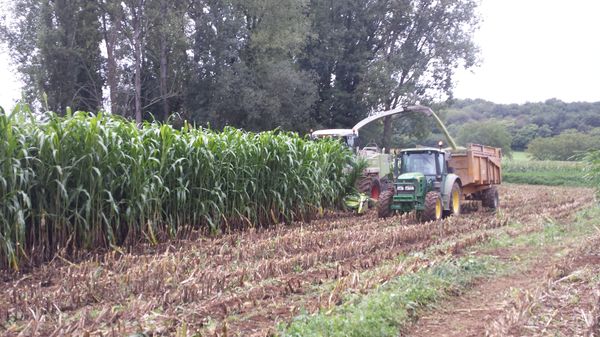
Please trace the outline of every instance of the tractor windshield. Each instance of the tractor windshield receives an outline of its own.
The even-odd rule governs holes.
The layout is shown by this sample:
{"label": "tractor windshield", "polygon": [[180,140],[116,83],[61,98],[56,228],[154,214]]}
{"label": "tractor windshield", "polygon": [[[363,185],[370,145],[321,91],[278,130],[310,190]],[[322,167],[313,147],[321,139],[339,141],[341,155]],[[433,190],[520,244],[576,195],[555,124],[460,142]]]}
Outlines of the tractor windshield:
{"label": "tractor windshield", "polygon": [[414,153],[406,152],[402,154],[401,163],[401,173],[419,172],[425,175],[437,175],[435,160],[435,154],[430,152],[420,152]]}

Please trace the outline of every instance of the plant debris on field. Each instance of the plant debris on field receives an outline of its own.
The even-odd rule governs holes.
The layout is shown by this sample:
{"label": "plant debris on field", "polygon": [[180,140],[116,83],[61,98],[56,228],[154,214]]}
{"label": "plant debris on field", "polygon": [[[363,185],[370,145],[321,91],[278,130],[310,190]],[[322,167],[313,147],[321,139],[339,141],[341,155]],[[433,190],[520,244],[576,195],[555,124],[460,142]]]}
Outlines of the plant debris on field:
{"label": "plant debris on field", "polygon": [[[58,256],[51,262],[24,274],[4,273],[0,289],[0,316],[5,334],[50,335],[116,334],[123,335],[144,331],[159,335],[174,335],[184,330],[189,334],[222,335],[225,328],[229,336],[264,336],[280,322],[288,321],[303,310],[309,313],[341,303],[348,293],[364,293],[394,277],[419,270],[430,263],[426,260],[393,266],[399,257],[421,252],[433,246],[443,247],[439,254],[458,254],[467,247],[488,239],[489,233],[514,221],[541,226],[549,219],[564,219],[593,203],[593,191],[589,189],[507,185],[500,188],[501,209],[494,213],[483,211],[448,218],[442,221],[419,224],[410,216],[394,217],[380,221],[372,211],[359,218],[349,213],[329,213],[309,224],[304,223],[268,228],[253,228],[214,237],[175,241],[158,245],[143,244],[131,253],[115,250],[108,253],[98,253],[81,262],[71,262]],[[375,272],[383,264],[392,264],[391,269]]]}

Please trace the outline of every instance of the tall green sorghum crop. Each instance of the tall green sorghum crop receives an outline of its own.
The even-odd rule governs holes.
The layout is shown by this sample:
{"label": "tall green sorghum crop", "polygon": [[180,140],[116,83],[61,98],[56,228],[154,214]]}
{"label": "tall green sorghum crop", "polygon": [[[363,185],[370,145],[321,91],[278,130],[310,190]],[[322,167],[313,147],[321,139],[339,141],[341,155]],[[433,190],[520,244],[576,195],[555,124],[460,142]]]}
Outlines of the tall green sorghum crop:
{"label": "tall green sorghum crop", "polygon": [[140,126],[116,116],[78,112],[63,118],[52,115],[44,122],[35,121],[20,106],[12,115],[0,114],[0,267],[17,269],[22,261],[38,262],[50,258],[58,251],[70,254],[97,247],[128,246],[143,241],[154,243],[169,238],[185,237],[191,230],[201,229],[212,231],[235,227],[253,225],[267,226],[284,221],[303,220],[318,208],[337,205],[349,183],[343,172],[352,159],[351,153],[335,140],[313,142],[290,133],[274,131],[254,134],[227,127],[221,132],[185,126],[180,131],[164,124],[146,123]]}

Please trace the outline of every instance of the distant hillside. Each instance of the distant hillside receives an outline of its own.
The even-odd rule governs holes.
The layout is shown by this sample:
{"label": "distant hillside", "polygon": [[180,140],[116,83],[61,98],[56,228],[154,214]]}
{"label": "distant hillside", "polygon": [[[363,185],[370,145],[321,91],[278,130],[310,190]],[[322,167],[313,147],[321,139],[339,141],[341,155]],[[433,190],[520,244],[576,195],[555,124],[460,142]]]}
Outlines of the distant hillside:
{"label": "distant hillside", "polygon": [[[508,155],[512,150],[525,151],[535,139],[534,152],[530,151],[531,157],[558,160],[565,160],[582,151],[586,151],[590,148],[600,147],[600,102],[590,103],[584,102],[566,103],[556,99],[551,99],[544,102],[519,104],[498,104],[481,99],[454,100],[449,106],[432,106],[445,123],[450,133],[460,146],[469,143],[479,143],[503,148]],[[402,148],[420,145],[433,146],[445,138],[430,118],[414,115],[412,119],[396,118],[392,126],[392,148]],[[368,144],[382,144],[383,123],[372,123],[361,130],[361,146]]]}
{"label": "distant hillside", "polygon": [[[448,108],[439,110],[445,120],[449,129],[453,134],[458,135],[458,140],[464,142],[480,141],[485,142],[494,142],[491,138],[498,137],[498,134],[503,134],[505,146],[520,151],[533,149],[529,146],[536,139],[534,157],[555,158],[569,158],[580,151],[595,147],[600,141],[600,102],[591,103],[585,102],[566,103],[556,99],[550,99],[544,102],[519,104],[498,104],[480,99],[455,100]],[[487,127],[485,134],[473,135],[481,129]],[[499,133],[492,137],[486,136],[493,133]],[[563,146],[567,143],[574,143],[569,146]],[[561,151],[563,155],[556,155]]]}
{"label": "distant hillside", "polygon": [[566,103],[556,99],[550,99],[544,102],[519,104],[498,104],[480,99],[467,99],[463,100],[456,100],[445,112],[446,121],[450,125],[458,125],[470,122],[492,119],[504,120],[514,123],[515,127],[520,128],[532,123],[540,127],[548,127],[552,135],[557,135],[568,129],[575,129],[581,132],[587,132],[596,127],[600,127],[600,102],[590,103],[584,102]]}

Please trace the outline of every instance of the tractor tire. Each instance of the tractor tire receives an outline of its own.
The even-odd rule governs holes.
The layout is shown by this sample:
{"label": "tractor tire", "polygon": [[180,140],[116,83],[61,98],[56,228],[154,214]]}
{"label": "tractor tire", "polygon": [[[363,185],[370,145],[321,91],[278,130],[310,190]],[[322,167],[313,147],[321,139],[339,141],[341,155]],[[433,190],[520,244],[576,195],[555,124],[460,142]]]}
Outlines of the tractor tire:
{"label": "tractor tire", "polygon": [[359,178],[356,186],[359,192],[370,196],[372,185],[372,178],[367,176],[363,176]]}
{"label": "tractor tire", "polygon": [[382,177],[384,178],[379,179],[380,189],[382,192],[388,190],[392,190],[394,189],[394,185],[390,182],[388,177],[386,176]]}
{"label": "tractor tire", "polygon": [[495,210],[499,207],[499,197],[497,189],[495,186],[485,190],[481,193],[481,196],[482,206],[490,209]]}
{"label": "tractor tire", "polygon": [[436,221],[441,219],[443,214],[442,200],[440,194],[437,192],[432,191],[427,193],[425,200],[424,210],[417,213],[417,220],[420,222]]}
{"label": "tractor tire", "polygon": [[[364,193],[376,202],[380,197],[381,192],[383,191],[382,186],[380,182],[376,177],[371,177],[367,176],[363,177],[359,180],[357,188],[360,193]],[[373,207],[375,203],[370,203],[368,207]]]}
{"label": "tractor tire", "polygon": [[380,196],[377,206],[378,217],[381,218],[385,218],[389,217],[393,214],[393,210],[391,208],[394,192],[394,191],[389,189],[384,191],[383,191]]}
{"label": "tractor tire", "polygon": [[450,210],[444,211],[444,217],[453,216],[458,216],[461,214],[462,202],[462,190],[459,184],[455,182],[452,187],[450,195],[449,206]]}

